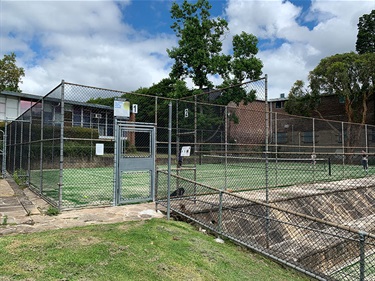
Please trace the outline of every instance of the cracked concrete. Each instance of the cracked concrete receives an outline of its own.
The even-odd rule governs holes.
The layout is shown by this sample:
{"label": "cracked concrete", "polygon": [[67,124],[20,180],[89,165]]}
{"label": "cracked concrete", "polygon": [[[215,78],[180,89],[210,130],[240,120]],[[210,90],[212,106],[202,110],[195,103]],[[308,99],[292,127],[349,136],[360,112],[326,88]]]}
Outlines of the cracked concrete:
{"label": "cracked concrete", "polygon": [[49,206],[46,202],[27,188],[23,189],[18,186],[12,179],[0,179],[0,235],[6,235],[27,233],[48,230],[98,224],[123,222],[125,221],[144,220],[154,218],[164,218],[163,213],[155,210],[155,203],[147,203],[118,206],[111,206],[64,211],[56,216],[48,216],[45,213]]}

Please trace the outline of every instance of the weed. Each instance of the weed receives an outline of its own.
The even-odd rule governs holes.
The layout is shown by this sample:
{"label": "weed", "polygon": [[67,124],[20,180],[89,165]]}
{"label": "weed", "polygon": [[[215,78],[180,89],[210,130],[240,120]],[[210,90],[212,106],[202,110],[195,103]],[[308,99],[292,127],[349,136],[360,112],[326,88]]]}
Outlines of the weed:
{"label": "weed", "polygon": [[55,216],[59,214],[59,212],[58,208],[51,206],[50,205],[46,212],[46,215],[51,216]]}
{"label": "weed", "polygon": [[1,225],[7,225],[8,221],[8,217],[9,216],[5,215],[2,217],[2,221]]}
{"label": "weed", "polygon": [[21,169],[14,171],[13,176],[14,181],[16,182],[18,186],[23,187],[27,186],[26,177],[26,171],[22,170],[24,169]]}

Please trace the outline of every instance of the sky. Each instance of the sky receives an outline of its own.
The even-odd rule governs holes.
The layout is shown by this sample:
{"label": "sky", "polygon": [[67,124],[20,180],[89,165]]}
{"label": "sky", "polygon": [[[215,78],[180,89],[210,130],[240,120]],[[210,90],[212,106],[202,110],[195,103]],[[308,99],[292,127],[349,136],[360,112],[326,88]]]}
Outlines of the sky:
{"label": "sky", "polygon": [[[85,1],[76,1],[72,0],[58,1],[47,0],[37,1],[0,0],[0,58],[12,52],[16,53],[17,65],[25,69],[25,74],[20,85],[21,90],[25,93],[44,96],[62,81],[128,92],[144,87],[149,87],[168,77],[173,63],[165,50],[178,46],[178,39],[170,26],[173,22],[170,16],[171,0],[131,0],[113,1],[107,0]],[[263,73],[268,75],[268,98],[278,98],[282,92],[287,96],[295,80],[307,81],[308,73],[318,65],[321,59],[335,54],[355,51],[358,19],[364,14],[369,14],[375,7],[375,0],[210,0],[212,7],[210,11],[212,17],[219,17],[227,19],[229,30],[223,39],[223,53],[230,54],[232,37],[244,31],[256,36],[259,40],[257,57],[263,61]],[[213,80],[215,85],[219,85],[221,81]],[[188,86],[194,86],[188,82]]]}

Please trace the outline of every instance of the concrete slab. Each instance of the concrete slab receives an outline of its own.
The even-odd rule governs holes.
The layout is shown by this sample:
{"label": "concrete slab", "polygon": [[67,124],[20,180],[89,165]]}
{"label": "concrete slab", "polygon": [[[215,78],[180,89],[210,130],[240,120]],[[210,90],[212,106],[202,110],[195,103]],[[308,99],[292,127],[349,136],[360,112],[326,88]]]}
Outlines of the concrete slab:
{"label": "concrete slab", "polygon": [[[106,207],[91,208],[65,211],[55,216],[44,215],[49,206],[44,200],[28,189],[21,189],[10,179],[0,179],[0,235],[10,235],[73,227],[97,224],[125,222],[123,221],[145,220],[155,218],[165,218],[164,214],[155,210],[155,203],[134,204],[114,207],[110,206]],[[5,218],[6,223],[3,224]]]}
{"label": "concrete slab", "polygon": [[5,179],[1,179],[0,182],[0,197],[4,198],[5,197],[10,197],[15,196],[15,194],[13,190],[10,186],[8,182]]}

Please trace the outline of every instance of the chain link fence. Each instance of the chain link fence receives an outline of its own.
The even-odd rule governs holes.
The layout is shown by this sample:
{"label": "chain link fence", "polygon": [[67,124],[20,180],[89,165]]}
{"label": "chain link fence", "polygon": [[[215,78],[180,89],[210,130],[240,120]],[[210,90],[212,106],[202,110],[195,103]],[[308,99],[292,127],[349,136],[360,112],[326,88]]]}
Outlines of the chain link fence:
{"label": "chain link fence", "polygon": [[[115,156],[113,100],[120,97],[138,105],[138,112],[130,114],[128,122],[155,124],[155,149],[156,183],[155,198],[158,208],[162,207],[199,223],[222,236],[226,236],[319,279],[326,280],[371,280],[375,278],[374,230],[375,222],[375,195],[374,191],[375,173],[375,126],[293,116],[273,111],[267,97],[267,82],[264,78],[235,86],[178,99],[169,99],[164,97],[104,89],[63,82],[6,128],[7,142],[6,167],[11,174],[25,174],[30,188],[61,209],[114,204]],[[122,138],[124,155],[138,157],[144,150],[145,141],[130,133]],[[141,184],[148,185],[143,173],[131,174],[124,172],[120,182],[136,196]],[[223,105],[211,104],[221,99],[225,94],[244,93],[255,98],[253,102]],[[187,147],[190,154],[181,153]]]}
{"label": "chain link fence", "polygon": [[272,111],[266,95],[266,81],[260,80],[246,84],[247,92],[255,89],[256,100],[248,104],[206,105],[207,100],[197,102],[199,97],[189,100],[178,101],[177,108],[175,133],[172,137],[172,147],[191,146],[193,153],[188,157],[182,157],[181,165],[170,171],[158,170],[157,205],[166,207],[168,211],[196,222],[218,234],[229,238],[321,280],[371,280],[375,278],[374,242],[375,210],[374,143],[372,139],[374,126],[294,116]]}
{"label": "chain link fence", "polygon": [[[310,200],[325,200],[319,197],[312,199],[307,198],[283,201],[273,204],[248,198],[242,193],[234,193],[215,188],[190,179],[193,175],[184,171],[183,175],[171,174],[170,185],[183,188],[184,192],[170,194],[170,207],[173,212],[188,219],[196,222],[215,233],[228,238],[309,275],[319,280],[373,280],[375,272],[375,235],[372,234],[374,225],[373,221],[374,213],[368,210],[361,214],[366,216],[359,218],[360,209],[367,209],[362,206],[357,211],[355,207],[349,207],[350,202],[346,202],[346,197],[341,194],[336,195],[337,201],[320,202],[320,204],[309,204]],[[158,170],[158,195],[165,196],[168,184],[168,173]],[[358,191],[373,205],[375,193],[373,187]],[[161,197],[158,203],[165,205],[165,197]],[[356,199],[360,200],[361,196],[357,194]],[[361,206],[361,201],[355,203]],[[353,192],[347,195],[353,196]]]}

